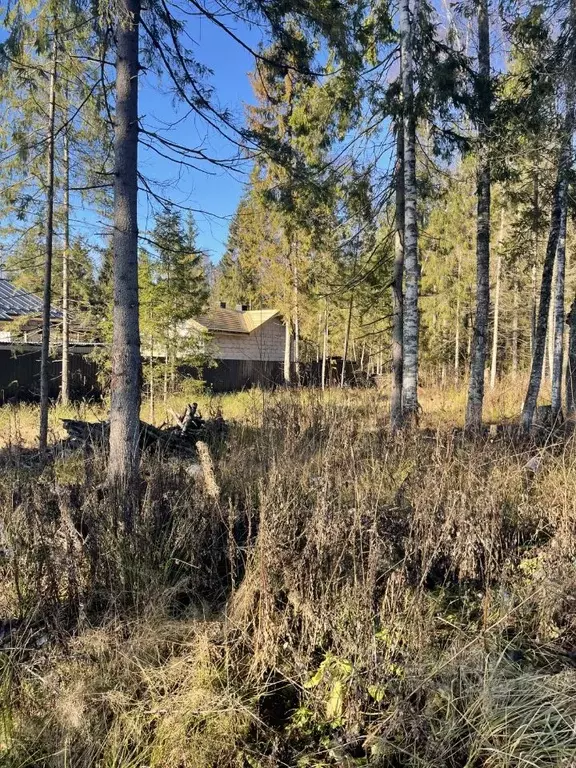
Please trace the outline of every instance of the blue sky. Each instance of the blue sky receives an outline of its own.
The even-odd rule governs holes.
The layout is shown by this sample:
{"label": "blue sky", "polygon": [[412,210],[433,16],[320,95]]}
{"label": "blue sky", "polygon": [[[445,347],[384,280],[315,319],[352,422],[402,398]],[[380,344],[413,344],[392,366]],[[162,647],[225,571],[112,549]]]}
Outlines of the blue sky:
{"label": "blue sky", "polygon": [[[199,231],[198,246],[209,253],[212,260],[217,261],[224,252],[230,218],[234,213],[247,179],[245,173],[240,174],[210,166],[207,173],[187,169],[183,172],[172,163],[160,157],[151,150],[140,148],[140,171],[155,179],[170,184],[161,190],[161,194],[178,204],[208,212],[195,215]],[[205,18],[200,18],[187,25],[187,31],[197,44],[193,51],[200,62],[214,72],[206,80],[214,87],[214,99],[233,114],[235,123],[241,124],[244,119],[245,104],[254,100],[248,74],[254,67],[254,57],[228,35]],[[140,100],[140,112],[146,123],[156,126],[177,120],[186,115],[187,109],[175,103],[172,95],[168,91],[170,84],[166,77],[159,84],[154,76],[144,75],[141,81]],[[208,154],[222,158],[229,157],[235,149],[215,131],[193,117],[187,117],[169,132],[170,139],[187,146],[202,146]],[[257,48],[261,38],[261,30],[238,21],[233,27],[235,33],[252,48]],[[145,194],[140,193],[140,226],[142,230],[152,226],[151,208]]]}

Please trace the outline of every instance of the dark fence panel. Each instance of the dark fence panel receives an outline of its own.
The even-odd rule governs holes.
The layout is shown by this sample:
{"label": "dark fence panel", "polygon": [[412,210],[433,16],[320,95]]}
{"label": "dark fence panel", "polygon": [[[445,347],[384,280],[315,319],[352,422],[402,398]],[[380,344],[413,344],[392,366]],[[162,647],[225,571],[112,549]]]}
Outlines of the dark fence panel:
{"label": "dark fence panel", "polygon": [[[40,350],[30,350],[14,351],[10,349],[0,349],[0,403],[12,398],[24,400],[35,400],[39,398],[40,384]],[[71,394],[73,398],[98,398],[101,394],[98,379],[98,364],[85,354],[70,353],[70,376]],[[60,392],[62,359],[50,359],[48,371],[49,377],[49,397],[56,398]]]}
{"label": "dark fence panel", "polygon": [[[284,383],[283,363],[245,360],[218,360],[216,367],[208,367],[201,370],[191,367],[180,367],[181,373],[203,381],[215,392],[235,391],[257,386],[264,388],[273,388]],[[321,386],[322,363],[314,361],[300,364],[300,384],[304,386]],[[326,371],[326,385],[331,386],[340,386],[343,360],[334,357],[327,360]],[[355,361],[346,361],[344,381],[348,386],[365,386],[367,382],[367,375],[357,370]],[[292,382],[296,383],[295,366],[292,362],[291,369]]]}
{"label": "dark fence panel", "polygon": [[273,388],[283,383],[283,364],[279,362],[243,360],[219,360],[215,367],[206,367],[201,370],[191,367],[181,367],[181,372],[194,378],[201,379],[215,392],[225,392],[241,390],[256,386],[264,388]]}

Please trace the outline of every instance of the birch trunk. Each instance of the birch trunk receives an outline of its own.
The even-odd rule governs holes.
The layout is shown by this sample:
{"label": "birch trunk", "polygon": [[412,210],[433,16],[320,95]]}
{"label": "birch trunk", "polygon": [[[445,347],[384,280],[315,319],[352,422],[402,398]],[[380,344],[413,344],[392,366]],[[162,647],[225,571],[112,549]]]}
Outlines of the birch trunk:
{"label": "birch trunk", "polygon": [[490,387],[493,391],[495,387],[497,374],[498,342],[499,326],[500,298],[501,284],[501,275],[502,263],[501,250],[503,239],[504,219],[504,215],[502,210],[501,217],[499,239],[499,250],[497,260],[494,311],[493,337],[492,342],[492,353],[490,379]]}
{"label": "birch trunk", "polygon": [[[135,495],[139,473],[139,423],[142,373],[141,368],[139,321],[137,196],[138,190],[138,97],[140,0],[120,0],[116,30],[116,104],[114,149],[115,159],[114,192],[113,334],[110,423],[110,451],[108,472],[110,483]],[[125,523],[128,531],[132,526],[131,503],[127,495]]]}
{"label": "birch trunk", "polygon": [[562,409],[562,377],[564,358],[564,327],[565,321],[564,312],[565,290],[566,244],[567,196],[561,211],[559,236],[556,255],[556,271],[554,317],[553,355],[552,376],[551,399],[552,414],[555,419]]}
{"label": "birch trunk", "polygon": [[401,79],[402,85],[404,141],[404,261],[405,283],[403,307],[403,362],[402,407],[405,415],[416,417],[419,409],[418,398],[419,313],[418,299],[420,270],[418,256],[417,197],[416,174],[416,122],[414,100],[413,46],[413,26],[416,20],[411,16],[409,0],[400,0]]}
{"label": "birch trunk", "polygon": [[401,426],[403,415],[402,400],[403,378],[403,289],[404,255],[405,204],[404,193],[404,133],[403,126],[400,121],[397,127],[397,150],[395,192],[396,197],[395,238],[395,249],[392,290],[393,294],[392,360],[391,417],[392,430],[396,430]]}
{"label": "birch trunk", "polygon": [[566,406],[567,418],[575,419],[576,415],[576,297],[572,303],[571,308],[568,314],[566,321],[569,327],[569,334],[566,377]]}
{"label": "birch trunk", "polygon": [[550,226],[542,277],[536,330],[534,342],[534,350],[529,383],[522,414],[522,429],[527,432],[531,428],[541,383],[543,363],[546,344],[548,317],[550,305],[554,264],[561,228],[562,212],[566,205],[567,196],[568,176],[572,158],[573,108],[572,100],[570,98],[567,108],[561,149],[558,158],[557,176],[553,191]]}
{"label": "birch trunk", "polygon": [[57,72],[57,37],[55,32],[53,46],[49,93],[49,111],[47,145],[47,189],[46,212],[46,238],[45,255],[41,350],[40,371],[40,406],[39,448],[42,453],[47,449],[48,429],[49,397],[49,374],[48,369],[49,363],[51,312],[51,294],[53,243],[54,230],[53,226],[54,212],[54,177],[55,113],[56,100],[55,96]]}
{"label": "birch trunk", "polygon": [[69,386],[70,382],[69,365],[70,360],[69,345],[69,289],[70,285],[69,274],[70,244],[70,176],[69,143],[68,128],[65,128],[63,138],[64,186],[64,230],[62,264],[62,362],[61,385],[61,401],[63,405],[68,405],[70,397]]}
{"label": "birch trunk", "polygon": [[466,416],[466,429],[479,430],[482,420],[482,414],[490,297],[490,219],[491,173],[488,145],[490,126],[491,89],[490,84],[490,37],[488,0],[479,0],[478,9],[478,97],[480,113],[478,128],[478,139],[480,149],[477,174],[477,238],[476,253],[477,265],[476,288],[476,313],[472,344],[470,375]]}

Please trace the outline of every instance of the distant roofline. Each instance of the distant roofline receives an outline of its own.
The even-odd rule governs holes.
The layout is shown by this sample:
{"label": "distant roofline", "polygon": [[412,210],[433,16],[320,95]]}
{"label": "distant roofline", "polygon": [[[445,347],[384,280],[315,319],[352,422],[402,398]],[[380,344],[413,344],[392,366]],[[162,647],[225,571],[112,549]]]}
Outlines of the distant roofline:
{"label": "distant roofline", "polygon": [[219,307],[209,309],[206,313],[187,321],[200,329],[213,333],[222,333],[238,335],[248,335],[269,321],[281,315],[280,311],[275,309],[241,310]]}

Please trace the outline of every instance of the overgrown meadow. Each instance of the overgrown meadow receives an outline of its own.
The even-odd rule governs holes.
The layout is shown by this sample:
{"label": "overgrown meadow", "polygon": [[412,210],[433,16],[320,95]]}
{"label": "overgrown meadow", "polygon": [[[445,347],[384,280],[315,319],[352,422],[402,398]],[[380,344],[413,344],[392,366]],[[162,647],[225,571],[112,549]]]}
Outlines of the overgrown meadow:
{"label": "overgrown meadow", "polygon": [[[0,539],[0,764],[9,767],[255,768],[341,766],[492,768],[576,766],[576,443],[567,430],[520,440],[511,428],[497,429],[471,441],[458,426],[462,393],[429,388],[422,392],[424,411],[419,427],[393,437],[389,431],[386,398],[379,391],[244,393],[214,401],[198,399],[204,412],[221,407],[231,427],[225,440],[214,441],[200,465],[150,452],[144,456],[141,511],[130,537],[122,529],[122,509],[111,506],[104,488],[104,457],[99,451],[55,449],[55,460],[42,467],[33,453],[34,408],[1,409]],[[508,381],[490,396],[488,417],[502,424],[517,417],[516,386]],[[100,411],[82,405],[83,418],[101,418]],[[56,409],[50,425],[55,442],[59,437]]]}

